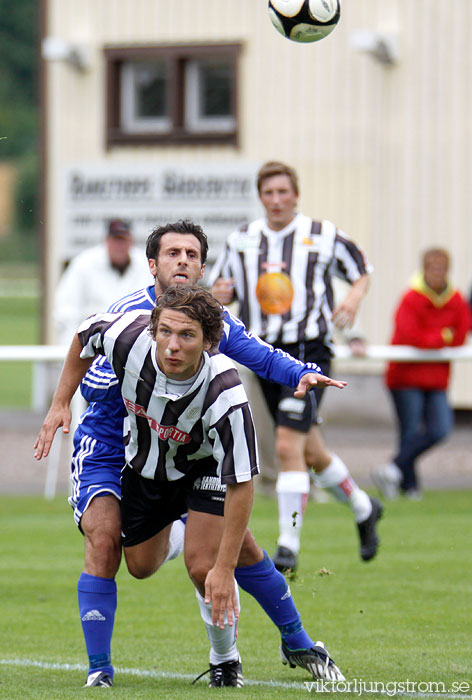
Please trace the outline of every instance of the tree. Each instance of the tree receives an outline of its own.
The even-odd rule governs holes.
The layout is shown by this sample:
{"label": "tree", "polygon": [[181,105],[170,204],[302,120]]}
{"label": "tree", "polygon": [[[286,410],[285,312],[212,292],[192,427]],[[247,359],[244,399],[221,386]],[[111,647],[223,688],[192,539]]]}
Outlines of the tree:
{"label": "tree", "polygon": [[38,94],[37,88],[38,60],[38,0],[0,0],[0,96],[0,159],[15,158],[36,149],[37,131]]}

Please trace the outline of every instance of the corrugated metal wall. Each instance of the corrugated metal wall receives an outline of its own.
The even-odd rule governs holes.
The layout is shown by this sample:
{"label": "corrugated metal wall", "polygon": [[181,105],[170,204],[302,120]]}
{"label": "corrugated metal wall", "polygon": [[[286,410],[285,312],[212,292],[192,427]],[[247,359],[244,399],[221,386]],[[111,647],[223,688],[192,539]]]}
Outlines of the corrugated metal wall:
{"label": "corrugated metal wall", "polygon": [[[472,104],[472,4],[471,0],[344,0],[342,19],[332,36],[315,45],[298,45],[281,38],[270,25],[264,0],[82,0],[79,10],[75,0],[49,0],[49,34],[87,43],[93,54],[92,71],[80,76],[61,64],[49,64],[50,148],[49,226],[52,237],[60,235],[60,222],[55,205],[60,189],[60,167],[70,161],[131,160],[159,157],[163,160],[242,159],[261,162],[272,157],[290,162],[300,171],[302,189],[301,210],[310,215],[331,218],[364,247],[376,269],[360,321],[373,343],[388,342],[393,306],[416,268],[421,250],[432,245],[446,246],[453,255],[453,281],[467,293],[472,281]],[[155,148],[118,148],[104,152],[104,83],[103,44],[239,41],[243,44],[240,98],[241,137],[239,150],[229,147]],[[398,38],[399,62],[385,67],[370,55],[352,49],[353,33],[360,28],[389,33]],[[463,364],[457,367],[454,391],[455,405],[472,407],[472,368]]]}

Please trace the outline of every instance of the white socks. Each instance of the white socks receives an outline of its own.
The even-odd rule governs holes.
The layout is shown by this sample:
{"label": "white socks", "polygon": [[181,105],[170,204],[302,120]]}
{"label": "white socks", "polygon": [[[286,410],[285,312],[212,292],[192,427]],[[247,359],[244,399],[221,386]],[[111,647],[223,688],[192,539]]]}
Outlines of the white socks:
{"label": "white socks", "polygon": [[184,548],[185,530],[185,525],[180,519],[173,522],[169,537],[169,550],[163,564],[175,558],[181,554]]}
{"label": "white socks", "polygon": [[[227,618],[225,613],[225,626],[223,630],[213,624],[212,619],[212,607],[211,602],[207,605],[197,589],[196,595],[199,605],[202,619],[203,619],[211,645],[210,656],[210,664],[219,664],[228,661],[239,659],[239,654],[236,643],[237,631],[237,620],[230,627],[227,623]],[[235,589],[239,609],[240,609],[239,590],[235,580]]]}
{"label": "white socks", "polygon": [[278,545],[286,547],[296,554],[298,553],[300,546],[300,535],[310,487],[309,475],[307,471],[287,471],[279,473],[276,484],[276,489],[278,500],[280,535],[278,539]]}
{"label": "white socks", "polygon": [[347,502],[354,514],[357,523],[362,522],[368,518],[372,511],[372,505],[369,497],[366,492],[360,489],[350,475],[345,463],[338,456],[333,454],[331,463],[321,473],[315,473],[315,480],[317,485],[330,491],[337,500],[341,502]]}

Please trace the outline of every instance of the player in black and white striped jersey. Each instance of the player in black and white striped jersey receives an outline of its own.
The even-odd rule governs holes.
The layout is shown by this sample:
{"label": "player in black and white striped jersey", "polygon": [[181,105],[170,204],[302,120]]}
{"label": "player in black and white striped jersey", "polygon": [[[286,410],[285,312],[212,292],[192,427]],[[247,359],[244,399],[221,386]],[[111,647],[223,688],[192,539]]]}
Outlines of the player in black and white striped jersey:
{"label": "player in black and white striped jersey", "polygon": [[[74,390],[97,354],[106,355],[118,379],[129,416],[130,432],[122,478],[122,525],[125,556],[130,573],[140,579],[152,575],[165,559],[172,522],[188,511],[186,538],[190,544],[194,536],[199,537],[199,520],[208,513],[224,515],[222,529],[216,528],[216,556],[211,569],[199,580],[194,579],[201,603],[209,609],[210,618],[207,625],[212,643],[221,653],[235,660],[231,665],[232,685],[243,685],[240,660],[236,645],[236,633],[239,602],[234,576],[253,501],[253,476],[259,472],[254,426],[244,390],[232,361],[211,349],[217,348],[223,331],[223,309],[207,290],[197,287],[171,287],[158,300],[152,313],[139,311],[121,314],[98,314],[84,321],[71,346],[52,405],[36,443],[36,458],[47,456],[56,428],[68,420],[68,407]],[[226,495],[217,487],[214,502],[202,484],[204,476],[226,485]],[[210,533],[198,544],[203,551],[215,546]]]}
{"label": "player in black and white striped jersey", "polygon": [[[351,284],[368,274],[371,269],[360,249],[351,241],[330,221],[316,221],[302,214],[297,214],[282,231],[273,231],[265,218],[258,219],[230,235],[222,254],[211,271],[210,285],[219,277],[232,278],[233,291],[240,303],[238,316],[252,332],[272,344],[277,343],[283,345],[306,342],[315,339],[331,347],[334,324],[333,317],[333,296],[331,275],[336,273]],[[282,273],[289,278],[293,287],[293,298],[287,311],[266,313],[255,291],[261,275]]]}
{"label": "player in black and white striped jersey", "polygon": [[[258,193],[267,215],[230,234],[222,253],[210,273],[209,282],[217,299],[225,305],[237,298],[239,305],[239,316],[249,330],[273,345],[304,361],[315,361],[325,374],[329,375],[334,323],[342,328],[352,325],[367,287],[371,267],[360,248],[330,221],[316,221],[296,211],[299,191],[297,175],[293,168],[278,162],[268,162],[259,170],[257,181]],[[378,544],[376,524],[382,512],[381,504],[357,487],[343,461],[326,449],[317,425],[317,412],[324,388],[317,388],[303,399],[295,399],[288,389],[259,379],[268,408],[276,424],[276,447],[281,469],[277,479],[280,535],[273,563],[281,570],[296,568],[304,512],[309,492],[309,469],[313,467],[318,485],[329,489],[337,499],[348,503],[353,511],[359,533],[361,558],[366,561],[375,556]],[[335,308],[331,276],[338,276],[352,286],[342,303]],[[294,524],[293,512],[298,514]]]}
{"label": "player in black and white striped jersey", "polygon": [[[119,314],[99,314],[90,318],[80,326],[79,335],[82,346],[82,358],[105,353],[109,359],[120,384],[128,414],[129,436],[125,450],[127,464],[145,478],[160,482],[175,481],[194,471],[196,461],[201,469],[208,465],[208,475],[220,476],[223,484],[244,481],[256,473],[256,446],[251,414],[245,392],[233,363],[224,355],[210,350],[210,346],[219,345],[220,335],[213,334],[211,341],[206,340],[202,363],[200,355],[186,372],[182,374],[182,360],[171,351],[166,355],[166,336],[170,333],[159,326],[163,304],[169,303],[168,297],[177,296],[180,306],[184,305],[186,294],[191,300],[199,292],[202,296],[202,303],[209,300],[217,304],[212,296],[200,289],[170,288],[168,295],[159,300],[153,312],[138,311]],[[204,338],[210,337],[206,327],[212,318],[210,308],[203,324]],[[184,328],[186,333],[194,332],[186,324]],[[170,312],[165,308],[165,319]]]}
{"label": "player in black and white striped jersey", "polygon": [[[131,427],[122,484],[122,524],[126,559],[130,572],[140,579],[153,574],[165,559],[171,523],[183,512],[188,510],[185,548],[198,545],[202,561],[209,558],[212,564],[197,575],[189,570],[197,589],[200,606],[207,609],[205,623],[213,647],[229,660],[210,665],[212,686],[242,685],[241,665],[236,645],[234,620],[239,606],[233,575],[244,535],[252,537],[246,528],[252,504],[252,477],[258,472],[256,444],[252,418],[244,391],[232,362],[225,357],[208,351],[219,343],[222,330],[222,309],[209,293],[201,288],[173,287],[160,296],[151,315],[138,311],[125,314],[98,314],[84,322],[70,349],[58,389],[35,446],[37,459],[47,455],[56,429],[70,421],[68,406],[73,393],[89,364],[87,359],[98,352],[106,354],[120,383],[130,419]],[[313,644],[304,631],[299,617],[284,630],[286,639],[301,634],[307,641],[296,659],[282,638],[282,660],[308,669],[315,677],[337,680],[344,678],[320,642]],[[255,544],[255,561],[245,560],[240,566],[247,570],[260,565],[261,551]],[[226,483],[226,496],[221,489]]]}

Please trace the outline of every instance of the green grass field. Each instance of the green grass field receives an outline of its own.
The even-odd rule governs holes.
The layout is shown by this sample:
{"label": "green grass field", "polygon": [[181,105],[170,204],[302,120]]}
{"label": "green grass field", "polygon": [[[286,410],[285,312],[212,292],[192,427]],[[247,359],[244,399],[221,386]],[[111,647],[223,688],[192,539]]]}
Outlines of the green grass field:
{"label": "green grass field", "polygon": [[[457,690],[462,681],[461,692],[440,695],[423,691],[413,697],[472,697],[470,650],[472,610],[472,587],[470,565],[470,514],[471,492],[429,492],[421,503],[402,501],[388,504],[380,529],[382,544],[379,558],[365,565],[357,557],[357,540],[349,511],[334,503],[309,505],[304,532],[300,571],[290,586],[306,627],[315,640],[322,639],[349,681],[443,683],[446,690]],[[39,498],[0,497],[0,699],[5,700],[65,700],[111,692],[114,698],[167,699],[207,697],[209,692],[204,678],[193,687],[189,681],[207,667],[208,644],[191,585],[185,573],[182,557],[164,566],[151,580],[137,581],[131,578],[123,565],[118,577],[119,602],[114,639],[115,688],[111,691],[81,688],[85,678],[85,656],[76,601],[76,581],[82,566],[82,538],[76,530],[64,498],[49,503]],[[303,683],[312,679],[303,671],[282,666],[278,656],[278,632],[253,600],[243,593],[239,640],[246,682],[245,689],[210,691],[223,694],[236,693],[241,698],[302,698],[309,692]],[[277,532],[276,502],[266,498],[257,497],[251,524],[260,544],[272,552]],[[378,693],[368,693],[368,698],[383,697]]]}
{"label": "green grass field", "polygon": [[[37,344],[39,336],[39,297],[0,297],[0,345],[22,345]],[[31,404],[32,370],[32,364],[27,362],[0,362],[0,409],[11,408],[28,408]]]}

